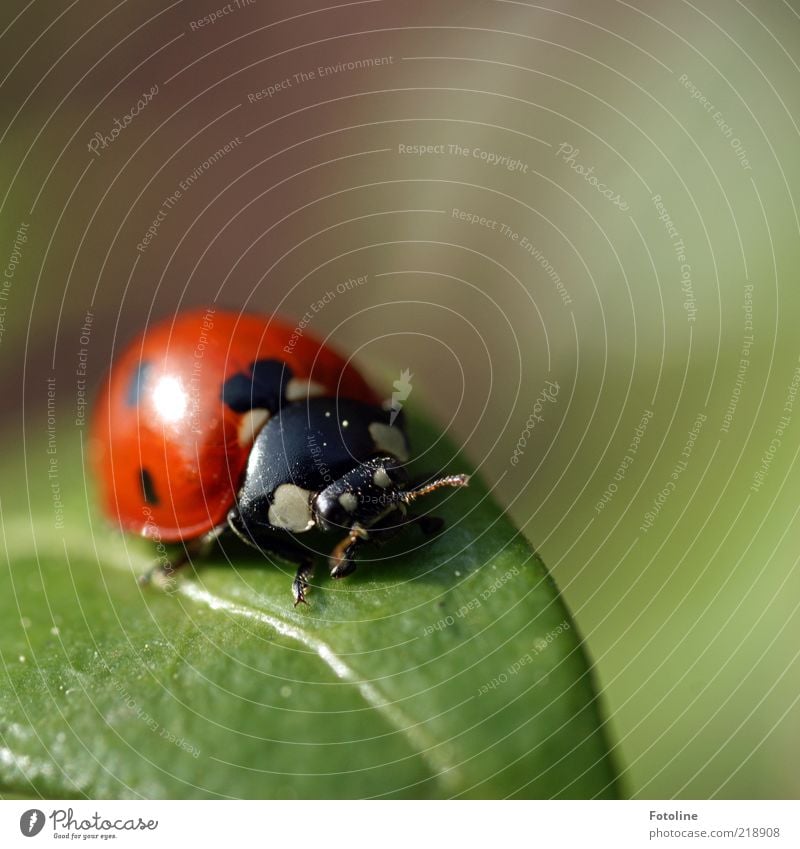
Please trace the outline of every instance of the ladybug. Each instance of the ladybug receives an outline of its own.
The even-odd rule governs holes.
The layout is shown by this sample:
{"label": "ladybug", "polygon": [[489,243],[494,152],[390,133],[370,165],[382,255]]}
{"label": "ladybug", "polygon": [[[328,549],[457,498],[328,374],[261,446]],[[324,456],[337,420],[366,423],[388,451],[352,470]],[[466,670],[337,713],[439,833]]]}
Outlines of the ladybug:
{"label": "ladybug", "polygon": [[305,602],[314,564],[312,556],[296,537],[313,529],[340,536],[329,557],[330,576],[340,578],[354,572],[356,551],[369,539],[386,538],[413,522],[428,534],[440,529],[441,519],[409,513],[408,506],[421,496],[445,486],[461,487],[469,483],[466,474],[413,481],[406,469],[410,449],[400,410],[382,402],[351,363],[307,332],[271,317],[203,309],[185,312],[151,327],[122,351],[104,380],[93,416],[90,455],[105,512],[125,530],[160,542],[181,544],[177,556],[161,559],[142,580],[163,582],[179,566],[207,550],[221,534],[233,534],[265,555],[278,554],[298,564],[292,587],[295,605]]}

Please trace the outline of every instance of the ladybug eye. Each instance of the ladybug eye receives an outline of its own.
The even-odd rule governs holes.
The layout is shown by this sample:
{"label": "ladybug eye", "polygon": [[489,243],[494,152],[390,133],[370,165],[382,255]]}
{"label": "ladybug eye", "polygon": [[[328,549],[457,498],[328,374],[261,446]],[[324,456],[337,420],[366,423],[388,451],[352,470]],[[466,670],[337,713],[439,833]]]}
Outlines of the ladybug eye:
{"label": "ladybug eye", "polygon": [[358,498],[350,492],[339,493],[325,491],[319,494],[315,502],[315,513],[319,522],[327,529],[340,528],[347,528],[352,525],[354,513],[358,506]]}

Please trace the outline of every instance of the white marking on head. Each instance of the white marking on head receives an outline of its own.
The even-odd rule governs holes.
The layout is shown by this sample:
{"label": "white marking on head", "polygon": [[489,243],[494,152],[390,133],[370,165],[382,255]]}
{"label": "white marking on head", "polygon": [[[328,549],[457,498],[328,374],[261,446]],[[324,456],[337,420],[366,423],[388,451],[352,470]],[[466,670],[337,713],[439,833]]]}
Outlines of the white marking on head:
{"label": "white marking on head", "polygon": [[319,397],[325,395],[326,391],[324,386],[311,380],[293,378],[287,383],[285,391],[285,397],[287,401],[299,401],[311,397]]}
{"label": "white marking on head", "polygon": [[392,481],[385,468],[381,466],[374,472],[373,479],[374,484],[382,488],[386,488],[392,485]]}
{"label": "white marking on head", "polygon": [[398,428],[394,427],[378,422],[374,422],[369,425],[369,432],[378,449],[391,455],[402,461],[407,461],[409,456],[405,438],[403,432]]}
{"label": "white marking on head", "polygon": [[251,409],[243,415],[238,428],[238,441],[241,447],[246,447],[252,444],[257,434],[270,417],[269,411],[262,409]]}
{"label": "white marking on head", "polygon": [[350,492],[346,492],[339,495],[338,501],[343,508],[350,513],[354,513],[358,506],[358,500],[357,496]]}
{"label": "white marking on head", "polygon": [[273,501],[268,512],[268,521],[274,527],[298,533],[308,531],[314,524],[311,505],[311,492],[293,484],[280,484],[273,493]]}

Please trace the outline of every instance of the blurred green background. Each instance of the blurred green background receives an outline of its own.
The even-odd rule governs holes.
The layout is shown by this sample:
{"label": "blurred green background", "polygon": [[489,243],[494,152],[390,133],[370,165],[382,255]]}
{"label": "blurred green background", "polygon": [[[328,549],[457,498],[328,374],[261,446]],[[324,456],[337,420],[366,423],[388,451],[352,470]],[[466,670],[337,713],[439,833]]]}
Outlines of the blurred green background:
{"label": "blurred green background", "polygon": [[[800,340],[798,336],[800,47],[800,3],[625,2],[358,2],[328,7],[315,2],[188,3],[84,1],[57,7],[6,0],[0,13],[2,93],[2,263],[0,362],[6,464],[25,451],[29,477],[47,475],[48,388],[53,387],[60,451],[76,451],[88,436],[80,411],[118,347],[148,322],[197,303],[310,318],[309,328],[351,353],[377,383],[410,368],[414,402],[431,414],[467,452],[552,570],[588,642],[627,791],[639,797],[795,797],[800,795],[798,488]],[[5,520],[28,508],[3,501]],[[554,400],[536,401],[556,382]],[[55,502],[53,535],[61,534]]]}

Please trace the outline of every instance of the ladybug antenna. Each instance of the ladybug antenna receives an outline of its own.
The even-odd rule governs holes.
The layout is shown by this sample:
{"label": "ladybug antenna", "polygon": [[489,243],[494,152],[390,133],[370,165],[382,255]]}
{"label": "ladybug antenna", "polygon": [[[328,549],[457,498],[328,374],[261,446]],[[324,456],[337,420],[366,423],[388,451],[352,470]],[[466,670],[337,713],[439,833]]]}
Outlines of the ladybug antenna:
{"label": "ladybug antenna", "polygon": [[466,474],[456,474],[442,477],[429,482],[409,491],[401,492],[400,499],[403,503],[407,504],[438,489],[445,487],[465,487],[469,485],[470,476]]}

